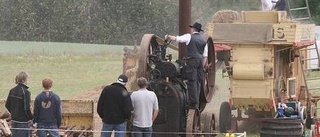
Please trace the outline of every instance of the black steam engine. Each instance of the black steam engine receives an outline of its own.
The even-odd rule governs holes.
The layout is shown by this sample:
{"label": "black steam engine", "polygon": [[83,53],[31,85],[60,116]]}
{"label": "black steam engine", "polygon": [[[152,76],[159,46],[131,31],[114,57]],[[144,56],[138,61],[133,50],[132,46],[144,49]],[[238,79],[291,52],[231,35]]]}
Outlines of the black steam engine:
{"label": "black steam engine", "polygon": [[[159,114],[153,125],[154,135],[152,136],[192,136],[192,134],[200,134],[204,132],[209,133],[213,133],[215,124],[214,117],[212,113],[201,114],[208,102],[210,102],[214,91],[215,67],[215,59],[212,39],[208,39],[209,54],[207,68],[205,71],[205,77],[203,82],[204,86],[200,93],[200,98],[199,100],[200,104],[198,109],[188,109],[186,104],[188,96],[185,74],[185,59],[178,59],[173,61],[173,54],[167,54],[167,48],[177,49],[175,46],[157,36],[150,34],[145,34],[141,43],[139,57],[139,66],[137,75],[138,77],[143,76],[149,80],[149,84],[148,88],[157,94],[159,105]],[[204,116],[205,123],[203,127],[201,127],[200,120],[200,116]]]}

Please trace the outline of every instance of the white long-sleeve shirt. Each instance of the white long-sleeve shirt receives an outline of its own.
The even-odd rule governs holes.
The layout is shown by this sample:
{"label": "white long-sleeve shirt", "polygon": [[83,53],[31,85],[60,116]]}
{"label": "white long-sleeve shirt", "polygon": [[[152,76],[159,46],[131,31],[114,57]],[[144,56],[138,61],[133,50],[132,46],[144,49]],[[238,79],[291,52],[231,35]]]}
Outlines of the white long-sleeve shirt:
{"label": "white long-sleeve shirt", "polygon": [[[180,36],[176,36],[176,41],[182,43],[186,43],[187,46],[190,42],[191,38],[191,34],[188,33]],[[208,48],[207,43],[204,48],[203,57],[207,57],[208,55]],[[197,33],[199,32],[195,32],[193,33]]]}
{"label": "white long-sleeve shirt", "polygon": [[262,8],[261,6],[262,11],[271,11],[273,6],[272,1],[273,0],[261,0]]}

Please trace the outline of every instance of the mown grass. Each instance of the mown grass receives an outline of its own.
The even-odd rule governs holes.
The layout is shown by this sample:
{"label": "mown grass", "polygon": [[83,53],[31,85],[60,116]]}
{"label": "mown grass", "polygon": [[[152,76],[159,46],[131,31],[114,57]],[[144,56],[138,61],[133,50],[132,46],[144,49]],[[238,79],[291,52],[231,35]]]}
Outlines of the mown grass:
{"label": "mown grass", "polygon": [[[50,77],[54,80],[54,84],[52,90],[59,94],[62,99],[70,99],[77,95],[94,88],[98,86],[109,84],[115,81],[118,75],[122,73],[123,50],[125,46],[121,45],[84,44],[78,43],[66,43],[44,42],[34,42],[12,41],[0,41],[0,99],[6,99],[9,91],[15,85],[14,80],[15,76],[21,71],[26,71],[30,76],[29,83],[28,85],[32,94],[32,99],[34,99],[37,94],[42,91],[41,82],[43,78]],[[172,50],[168,49],[168,53],[173,54],[173,58],[177,59],[177,52]],[[132,49],[134,47],[127,46]]]}
{"label": "mown grass", "polygon": [[61,43],[29,42],[16,42],[0,41],[0,48],[0,99],[6,99],[9,90],[15,85],[14,80],[15,76],[21,71],[25,71],[30,74],[29,86],[32,93],[32,100],[42,89],[41,84],[41,80],[46,77],[50,77],[55,81],[52,90],[59,94],[62,99],[69,99],[80,93],[94,88],[95,87],[108,84],[114,81],[118,75],[122,73],[122,58],[124,46],[112,45],[76,44],[78,43]]}

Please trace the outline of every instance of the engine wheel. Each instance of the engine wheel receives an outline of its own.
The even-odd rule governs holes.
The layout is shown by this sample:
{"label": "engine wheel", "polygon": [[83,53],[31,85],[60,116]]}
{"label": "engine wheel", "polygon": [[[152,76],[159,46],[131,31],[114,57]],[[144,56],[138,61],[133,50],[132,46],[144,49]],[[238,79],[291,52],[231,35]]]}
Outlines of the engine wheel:
{"label": "engine wheel", "polygon": [[154,34],[145,34],[142,39],[141,41],[139,53],[138,69],[137,74],[137,78],[142,77],[146,77],[147,79],[148,69],[149,71],[152,64],[153,66],[153,62],[150,60],[149,60],[148,56],[154,52],[154,51],[159,45]]}
{"label": "engine wheel", "polygon": [[231,129],[231,108],[228,102],[223,102],[220,107],[219,120],[219,125],[220,131],[221,133],[225,133],[229,130]]}
{"label": "engine wheel", "polygon": [[215,91],[215,78],[216,74],[215,65],[216,59],[215,54],[215,50],[212,38],[211,37],[207,39],[208,51],[208,57],[206,66],[208,66],[205,69],[204,78],[202,82],[201,87],[202,87],[200,93],[200,101],[198,102],[203,102],[207,103],[211,102],[213,95]]}
{"label": "engine wheel", "polygon": [[[189,109],[188,112],[187,120],[186,133],[186,137],[196,137],[200,136],[201,131],[200,114],[199,110],[195,109]],[[194,133],[196,134],[193,134]]]}
{"label": "engine wheel", "polygon": [[214,114],[209,113],[205,113],[204,116],[204,121],[203,132],[205,133],[204,136],[205,137],[213,137],[217,135],[211,133],[214,133],[215,129],[215,119]]}
{"label": "engine wheel", "polygon": [[284,136],[297,137],[301,137],[303,133],[303,127],[300,119],[291,119],[288,118],[284,119],[264,119],[262,123],[262,127],[260,133],[260,137],[280,137]]}

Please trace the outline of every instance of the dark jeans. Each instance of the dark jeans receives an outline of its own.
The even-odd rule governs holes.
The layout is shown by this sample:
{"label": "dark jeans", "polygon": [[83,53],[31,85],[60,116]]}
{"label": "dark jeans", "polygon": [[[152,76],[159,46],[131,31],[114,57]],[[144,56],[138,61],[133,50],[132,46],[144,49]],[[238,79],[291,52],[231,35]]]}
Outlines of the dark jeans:
{"label": "dark jeans", "polygon": [[[60,135],[59,136],[59,131],[57,126],[56,124],[52,124],[38,123],[37,126],[37,136],[40,137],[47,137],[47,134],[50,134],[51,136],[52,137],[59,137]],[[49,130],[44,130],[44,129],[48,129]]]}
{"label": "dark jeans", "polygon": [[30,137],[30,127],[28,122],[23,122],[11,121],[11,128],[13,128],[12,131],[12,137]]}
{"label": "dark jeans", "polygon": [[134,130],[133,137],[152,137],[152,127],[148,127],[144,128],[133,126],[133,132]]}
{"label": "dark jeans", "polygon": [[188,90],[188,105],[191,106],[198,107],[199,103],[199,99],[201,87],[201,82],[203,82],[203,68],[202,59],[200,58],[194,58],[190,59],[187,59],[186,64],[187,64],[186,69],[187,86]]}
{"label": "dark jeans", "polygon": [[111,134],[114,129],[115,132],[115,137],[125,137],[126,127],[127,123],[126,122],[119,124],[107,124],[103,122],[103,125],[101,133],[101,137],[111,137]]}

